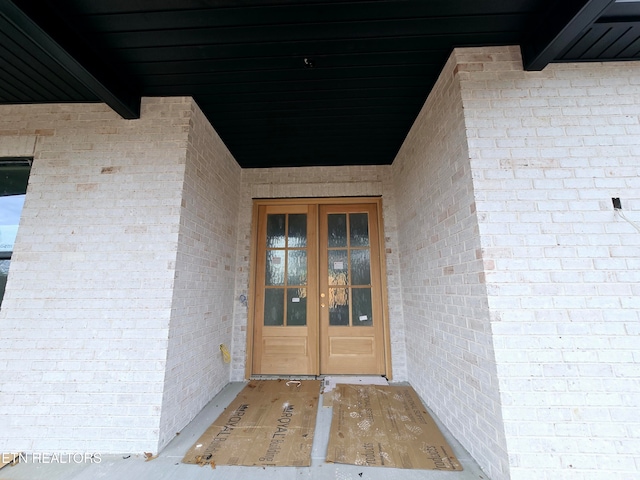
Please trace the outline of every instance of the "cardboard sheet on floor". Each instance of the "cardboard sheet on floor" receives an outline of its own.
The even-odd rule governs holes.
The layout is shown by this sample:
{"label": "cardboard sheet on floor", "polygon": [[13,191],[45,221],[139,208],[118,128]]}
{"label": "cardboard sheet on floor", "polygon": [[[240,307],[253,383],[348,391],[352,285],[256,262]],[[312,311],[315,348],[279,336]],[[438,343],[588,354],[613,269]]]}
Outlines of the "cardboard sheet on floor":
{"label": "cardboard sheet on floor", "polygon": [[329,408],[333,407],[334,398],[336,393],[335,389],[338,384],[379,385],[388,385],[388,381],[383,376],[326,376],[323,380],[323,401],[322,403],[323,407]]}
{"label": "cardboard sheet on floor", "polygon": [[311,452],[320,392],[320,381],[314,380],[293,381],[279,380],[250,381],[234,400],[189,450],[183,459],[183,463],[206,465],[281,466],[311,466]]}
{"label": "cardboard sheet on floor", "polygon": [[390,467],[410,469],[426,469],[451,471],[463,469],[435,423],[424,407],[416,392],[409,386],[349,385],[340,384],[335,388],[336,396],[333,407],[333,412],[327,456],[328,462],[380,467]]}
{"label": "cardboard sheet on floor", "polygon": [[9,465],[14,465],[18,463],[20,458],[20,454],[14,453],[0,453],[0,469]]}

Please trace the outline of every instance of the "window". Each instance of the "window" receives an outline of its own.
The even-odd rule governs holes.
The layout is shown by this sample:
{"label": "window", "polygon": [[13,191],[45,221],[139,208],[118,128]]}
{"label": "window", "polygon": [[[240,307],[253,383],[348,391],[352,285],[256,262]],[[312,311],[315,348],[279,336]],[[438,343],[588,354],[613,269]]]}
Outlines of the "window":
{"label": "window", "polygon": [[26,194],[26,189],[31,166],[31,159],[0,159],[0,304],[4,295],[10,263],[19,223],[20,217]]}

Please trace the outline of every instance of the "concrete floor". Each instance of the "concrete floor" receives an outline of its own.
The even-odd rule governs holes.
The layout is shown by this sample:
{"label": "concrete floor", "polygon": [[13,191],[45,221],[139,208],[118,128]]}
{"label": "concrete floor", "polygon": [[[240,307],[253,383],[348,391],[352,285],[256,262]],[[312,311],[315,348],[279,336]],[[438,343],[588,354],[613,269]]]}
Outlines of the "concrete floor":
{"label": "concrete floor", "polygon": [[319,406],[315,435],[312,451],[312,467],[253,467],[219,466],[215,469],[180,463],[184,454],[241,390],[245,384],[238,382],[227,385],[198,415],[155,459],[146,462],[143,455],[130,457],[102,455],[100,463],[49,463],[21,463],[13,467],[8,466],[0,470],[0,480],[91,480],[102,479],[135,480],[186,480],[213,479],[236,480],[257,479],[278,480],[301,479],[336,480],[467,480],[488,478],[471,457],[434,416],[433,417],[465,470],[461,472],[443,472],[427,470],[409,470],[392,468],[331,464],[324,462],[329,437],[332,409]]}

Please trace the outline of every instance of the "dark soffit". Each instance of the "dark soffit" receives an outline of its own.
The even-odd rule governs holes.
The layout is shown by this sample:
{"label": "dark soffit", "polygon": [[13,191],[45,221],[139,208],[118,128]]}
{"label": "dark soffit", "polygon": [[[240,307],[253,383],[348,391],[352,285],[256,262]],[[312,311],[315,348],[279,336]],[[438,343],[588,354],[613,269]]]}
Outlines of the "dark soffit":
{"label": "dark soffit", "polygon": [[409,1],[387,0],[270,0],[0,0],[0,104],[63,102],[105,102],[126,118],[136,118],[140,96],[193,96],[240,165],[244,167],[375,164],[391,163],[453,48],[469,46],[522,45],[526,67],[538,70],[553,61],[637,60],[640,44],[636,35],[637,3],[615,3],[611,0],[433,0]]}

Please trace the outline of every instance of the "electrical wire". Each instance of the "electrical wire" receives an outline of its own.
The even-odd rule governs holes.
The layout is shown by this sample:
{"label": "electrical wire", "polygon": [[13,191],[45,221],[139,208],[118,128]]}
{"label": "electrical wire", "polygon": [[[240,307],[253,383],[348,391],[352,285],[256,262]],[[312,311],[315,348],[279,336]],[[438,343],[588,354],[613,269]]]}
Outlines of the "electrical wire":
{"label": "electrical wire", "polygon": [[230,363],[231,359],[230,353],[229,352],[227,348],[224,344],[220,344],[220,350],[222,353],[224,363]]}
{"label": "electrical wire", "polygon": [[617,214],[626,221],[634,227],[639,233],[640,231],[640,225],[639,225],[633,221],[627,218],[620,209],[615,209],[616,214]]}

